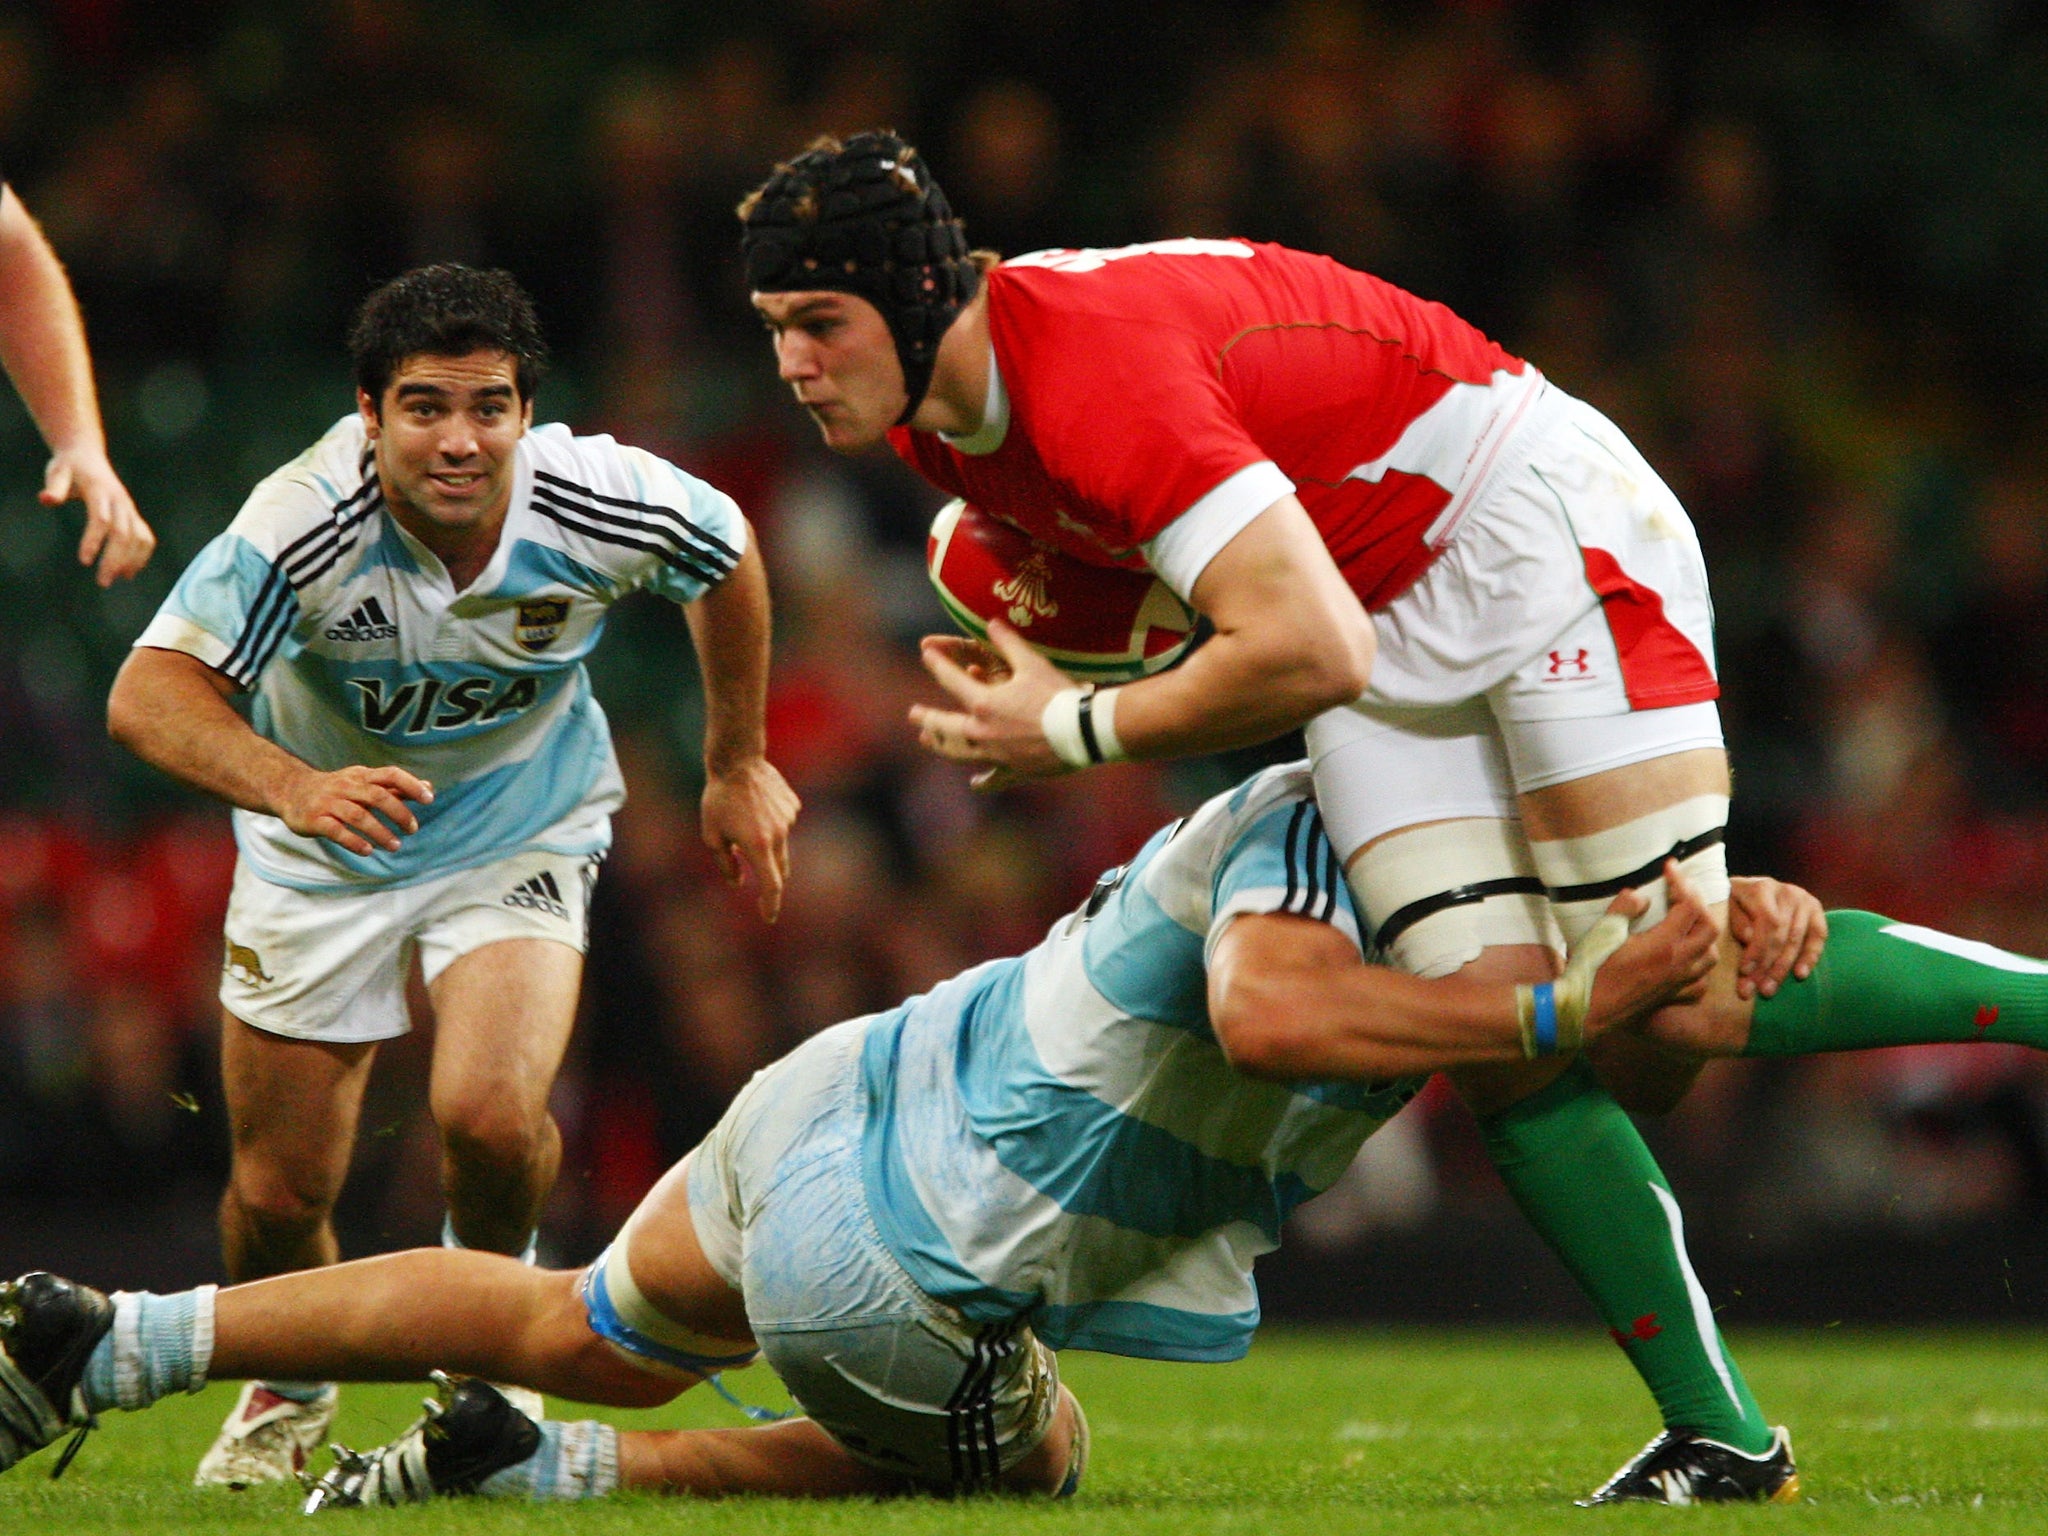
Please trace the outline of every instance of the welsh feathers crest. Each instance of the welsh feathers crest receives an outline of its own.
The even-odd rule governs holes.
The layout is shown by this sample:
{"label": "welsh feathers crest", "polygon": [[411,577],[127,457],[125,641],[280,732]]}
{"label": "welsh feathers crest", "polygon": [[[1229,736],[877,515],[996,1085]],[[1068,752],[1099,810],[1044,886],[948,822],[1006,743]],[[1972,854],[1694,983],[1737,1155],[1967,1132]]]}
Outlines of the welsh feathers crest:
{"label": "welsh feathers crest", "polygon": [[1026,628],[1038,617],[1052,618],[1059,614],[1059,604],[1050,596],[1051,564],[1047,551],[1040,546],[1025,560],[1012,577],[996,583],[993,588],[994,595],[1009,606],[1007,616],[1011,623],[1021,629]]}
{"label": "welsh feathers crest", "polygon": [[953,500],[936,514],[927,543],[926,568],[943,606],[965,633],[986,640],[990,623],[1000,619],[1015,627],[1031,647],[1071,677],[1097,681],[1127,680],[1169,667],[1194,644],[1195,612],[1150,569],[1124,564],[1096,563],[961,500]]}

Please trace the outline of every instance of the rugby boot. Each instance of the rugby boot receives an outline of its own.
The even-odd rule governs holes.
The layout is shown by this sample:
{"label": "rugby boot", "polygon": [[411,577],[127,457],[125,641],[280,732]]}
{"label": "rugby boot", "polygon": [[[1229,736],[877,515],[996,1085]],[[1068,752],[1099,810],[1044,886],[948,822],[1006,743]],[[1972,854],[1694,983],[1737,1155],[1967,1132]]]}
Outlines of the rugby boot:
{"label": "rugby boot", "polygon": [[223,1487],[239,1491],[258,1484],[292,1482],[302,1474],[310,1456],[324,1441],[338,1408],[338,1390],[331,1384],[314,1400],[305,1403],[273,1392],[261,1381],[245,1382],[233,1409],[194,1473],[194,1487]]}
{"label": "rugby boot", "polygon": [[492,1382],[492,1386],[511,1404],[530,1419],[539,1422],[546,1417],[545,1401],[543,1395],[536,1390],[522,1386],[501,1382]]}
{"label": "rugby boot", "polygon": [[1772,1444],[1764,1454],[1752,1456],[1684,1429],[1665,1429],[1604,1485],[1577,1503],[1581,1508],[1631,1500],[1678,1506],[1712,1502],[1795,1502],[1801,1488],[1786,1428],[1775,1429]]}
{"label": "rugby boot", "polygon": [[455,1378],[435,1372],[436,1396],[425,1400],[423,1416],[392,1442],[362,1453],[334,1445],[335,1466],[314,1485],[302,1508],[309,1515],[328,1509],[422,1502],[437,1497],[473,1494],[487,1478],[532,1456],[541,1445],[541,1429],[493,1386],[477,1378]]}
{"label": "rugby boot", "polygon": [[0,1286],[0,1471],[55,1440],[67,1427],[79,1432],[53,1469],[52,1477],[61,1475],[96,1420],[86,1407],[80,1385],[89,1356],[113,1323],[114,1305],[103,1293],[44,1272],[33,1272]]}

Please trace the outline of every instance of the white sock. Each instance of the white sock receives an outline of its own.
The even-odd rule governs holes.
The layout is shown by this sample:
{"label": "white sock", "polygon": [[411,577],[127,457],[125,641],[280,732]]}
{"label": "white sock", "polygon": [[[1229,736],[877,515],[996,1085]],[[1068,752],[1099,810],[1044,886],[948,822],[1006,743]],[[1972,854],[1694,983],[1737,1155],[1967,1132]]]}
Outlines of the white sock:
{"label": "white sock", "polygon": [[214,1343],[214,1302],[218,1287],[211,1285],[163,1296],[145,1292],[115,1292],[111,1298],[115,1308],[114,1322],[90,1356],[80,1384],[89,1410],[95,1413],[109,1408],[140,1409],[175,1391],[197,1392],[205,1385]]}
{"label": "white sock", "polygon": [[618,1489],[619,1432],[615,1427],[594,1421],[568,1422],[549,1420],[540,1423],[541,1444],[532,1456],[483,1480],[477,1491],[487,1496],[527,1498],[533,1500],[577,1500],[604,1497]]}
{"label": "white sock", "polygon": [[[462,1243],[455,1233],[450,1215],[444,1215],[441,1243],[444,1248],[467,1251],[468,1245]],[[521,1262],[530,1266],[537,1264],[538,1242],[538,1230],[536,1227],[530,1234],[522,1252],[518,1256]]]}

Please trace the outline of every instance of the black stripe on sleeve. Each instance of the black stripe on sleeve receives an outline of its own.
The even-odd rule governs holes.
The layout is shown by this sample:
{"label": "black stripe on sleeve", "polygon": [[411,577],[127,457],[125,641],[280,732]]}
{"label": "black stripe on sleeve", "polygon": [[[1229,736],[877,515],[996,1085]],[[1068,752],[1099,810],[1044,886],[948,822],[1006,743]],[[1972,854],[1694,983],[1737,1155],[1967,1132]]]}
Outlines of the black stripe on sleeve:
{"label": "black stripe on sleeve", "polygon": [[340,559],[356,547],[362,527],[383,505],[381,498],[375,498],[334,529],[330,540],[317,547],[309,549],[288,567],[287,573],[295,589],[302,589],[334,567]]}
{"label": "black stripe on sleeve", "polygon": [[595,503],[648,514],[673,521],[683,533],[700,541],[713,553],[721,555],[736,563],[741,552],[696,523],[676,508],[608,496],[559,476],[536,469],[535,476],[537,480],[561,490],[585,497]]}
{"label": "black stripe on sleeve", "polygon": [[1307,801],[1297,802],[1283,841],[1284,863],[1287,884],[1280,911],[1291,913],[1296,910],[1297,895],[1301,888],[1301,873],[1297,863],[1296,842],[1307,808]]}
{"label": "black stripe on sleeve", "polygon": [[1304,893],[1298,911],[1303,915],[1321,920],[1328,893],[1322,850],[1326,846],[1319,810],[1312,802],[1304,800],[1301,804],[1307,813],[1302,826],[1301,858],[1304,874]]}
{"label": "black stripe on sleeve", "polygon": [[246,686],[250,679],[243,666],[245,648],[250,648],[261,628],[271,621],[271,611],[280,595],[289,596],[290,587],[281,565],[274,561],[251,606],[241,634],[219,668],[230,677]]}
{"label": "black stripe on sleeve", "polygon": [[598,503],[602,499],[577,487],[564,491],[537,485],[532,495],[535,505],[545,504],[561,510],[575,513],[593,525],[593,536],[598,525],[660,540],[679,556],[721,576],[737,565],[739,554],[677,514],[671,514],[677,526],[643,517],[628,517],[604,510]]}
{"label": "black stripe on sleeve", "polygon": [[[550,493],[536,491],[531,504],[535,511],[564,527],[587,538],[647,553],[708,586],[715,586],[727,572],[706,564],[703,557],[693,552],[678,551],[673,545],[612,531],[586,519],[599,515],[586,508],[555,498]],[[618,518],[620,526],[637,529],[645,526]]]}
{"label": "black stripe on sleeve", "polygon": [[[254,601],[241,635],[219,669],[246,687],[261,675],[289,623],[287,615],[297,589],[332,565],[333,559],[309,571],[306,567],[341,542],[343,535],[373,514],[382,501],[375,495],[377,484],[371,480],[331,507],[329,517],[283,548],[272,561],[271,569]],[[354,505],[368,497],[363,506]]]}
{"label": "black stripe on sleeve", "polygon": [[1308,836],[1308,855],[1315,872],[1316,900],[1305,909],[1308,915],[1322,921],[1329,921],[1334,914],[1337,881],[1341,878],[1334,849],[1329,839],[1318,808],[1311,812]]}
{"label": "black stripe on sleeve", "polygon": [[[381,498],[374,497],[332,532],[326,542],[308,549],[301,555],[295,568],[288,568],[288,575],[294,595],[337,565],[359,542],[359,530],[382,505]],[[291,628],[286,608],[286,621],[271,629],[251,662],[251,676],[259,676],[267,668]]]}
{"label": "black stripe on sleeve", "polygon": [[1326,921],[1334,919],[1335,909],[1340,899],[1341,889],[1346,877],[1334,845],[1325,838],[1328,874],[1328,889],[1324,916]]}

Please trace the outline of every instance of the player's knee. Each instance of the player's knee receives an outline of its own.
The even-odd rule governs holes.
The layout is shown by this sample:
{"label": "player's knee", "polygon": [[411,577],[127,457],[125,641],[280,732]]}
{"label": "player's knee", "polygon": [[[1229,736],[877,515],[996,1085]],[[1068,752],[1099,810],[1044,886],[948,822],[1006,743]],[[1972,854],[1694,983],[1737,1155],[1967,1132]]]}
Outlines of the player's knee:
{"label": "player's knee", "polygon": [[434,1112],[441,1140],[450,1157],[463,1166],[499,1169],[519,1169],[529,1165],[547,1138],[550,1122],[544,1107],[537,1114],[503,1096],[477,1094],[452,1097],[435,1102]]}
{"label": "player's knee", "polygon": [[294,1238],[316,1229],[330,1218],[339,1190],[316,1172],[259,1158],[237,1157],[227,1194],[246,1225],[266,1238]]}
{"label": "player's knee", "polygon": [[1682,1102],[1705,1062],[1702,1057],[1663,1048],[1657,1043],[1632,1034],[1618,1033],[1603,1038],[1589,1050],[1588,1057],[1600,1080],[1623,1109],[1635,1114],[1662,1117]]}
{"label": "player's knee", "polygon": [[552,1310],[546,1325],[550,1349],[559,1369],[576,1385],[572,1394],[577,1400],[630,1409],[655,1408],[669,1403],[696,1379],[675,1373],[661,1373],[605,1338],[592,1327],[583,1300],[572,1290],[562,1305]]}
{"label": "player's knee", "polygon": [[1535,1061],[1476,1065],[1455,1069],[1449,1075],[1460,1096],[1474,1115],[1484,1117],[1502,1112],[1547,1087],[1569,1067],[1569,1058],[1553,1057]]}
{"label": "player's knee", "polygon": [[618,1408],[641,1409],[665,1406],[692,1384],[689,1379],[657,1374],[613,1345],[587,1330],[578,1348],[575,1364],[578,1378],[585,1386],[584,1400]]}
{"label": "player's knee", "polygon": [[1001,1480],[1002,1492],[1029,1496],[1066,1497],[1077,1491],[1087,1468],[1089,1434],[1086,1417],[1072,1391],[1063,1385],[1059,1388],[1059,1401],[1042,1441],[1004,1471]]}

